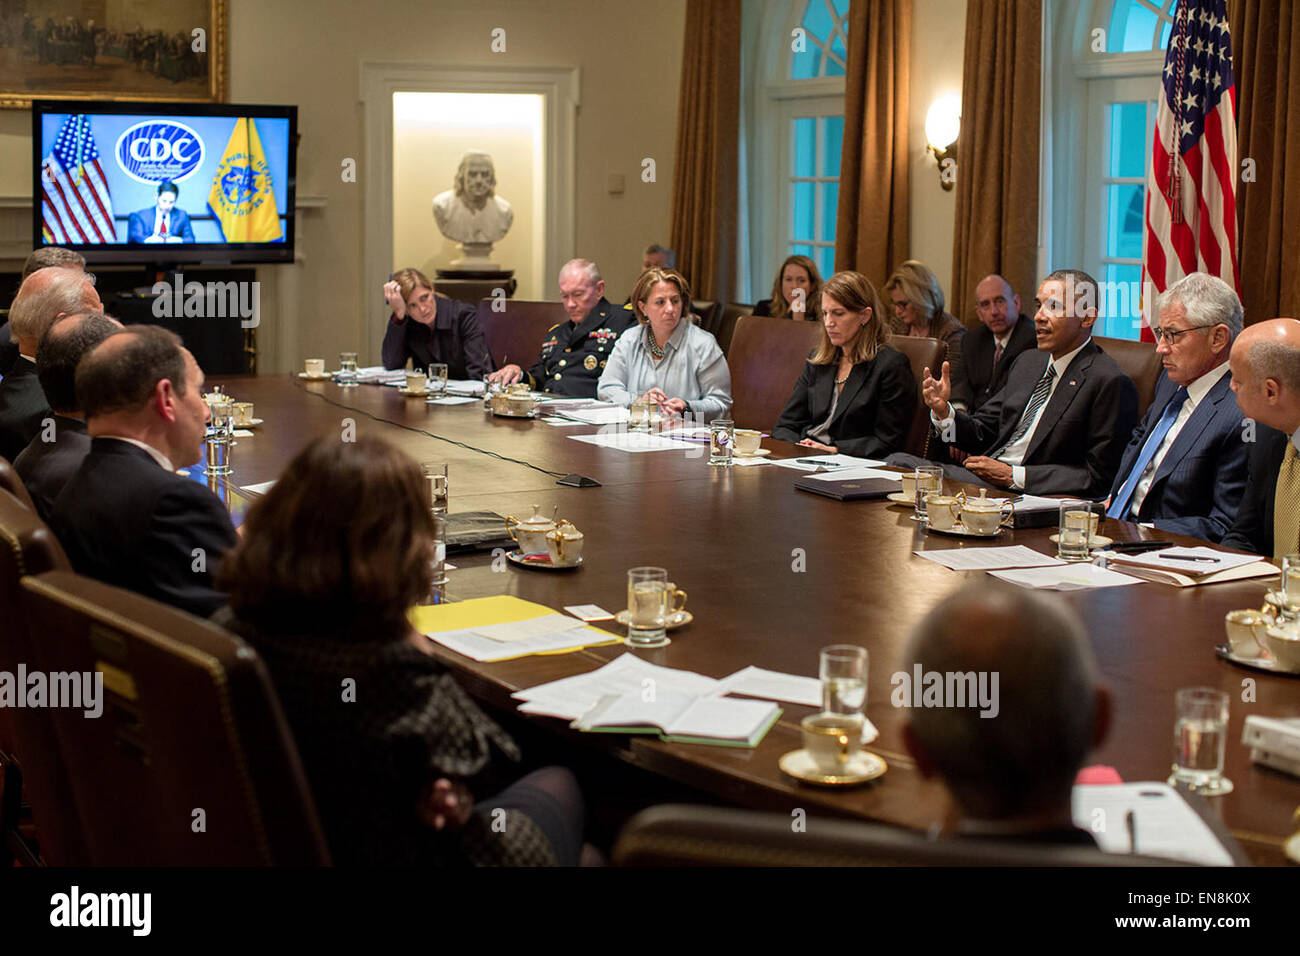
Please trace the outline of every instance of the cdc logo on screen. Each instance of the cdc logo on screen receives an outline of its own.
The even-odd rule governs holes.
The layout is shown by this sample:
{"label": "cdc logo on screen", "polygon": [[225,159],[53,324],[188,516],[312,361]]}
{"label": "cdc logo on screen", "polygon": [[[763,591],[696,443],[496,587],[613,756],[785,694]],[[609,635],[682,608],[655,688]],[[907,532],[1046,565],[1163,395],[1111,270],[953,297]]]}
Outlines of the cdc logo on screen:
{"label": "cdc logo on screen", "polygon": [[127,128],[118,139],[115,149],[116,159],[121,169],[139,182],[154,184],[164,180],[178,182],[193,174],[202,163],[205,150],[203,141],[193,129],[174,121],[158,119],[141,122]]}

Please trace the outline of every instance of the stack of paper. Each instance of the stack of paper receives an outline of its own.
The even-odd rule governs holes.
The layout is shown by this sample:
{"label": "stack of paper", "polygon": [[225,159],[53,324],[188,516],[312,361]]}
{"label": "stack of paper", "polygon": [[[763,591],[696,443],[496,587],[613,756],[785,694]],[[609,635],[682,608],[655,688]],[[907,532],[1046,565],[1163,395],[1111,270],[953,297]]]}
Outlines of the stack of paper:
{"label": "stack of paper", "polygon": [[957,571],[988,570],[1010,568],[1031,568],[1063,565],[1062,561],[1021,545],[917,551],[913,552],[918,556]]}
{"label": "stack of paper", "polygon": [[695,673],[651,664],[631,654],[624,654],[608,664],[590,673],[562,679],[516,692],[513,697],[524,702],[519,708],[521,712],[575,720],[582,717],[603,697],[609,694],[678,692],[699,696],[715,693],[721,682]]}
{"label": "stack of paper", "polygon": [[1233,553],[1202,546],[1192,547],[1171,547],[1145,553],[1108,555],[1109,564],[1115,570],[1146,580],[1183,587],[1276,575],[1277,567],[1255,555]]}
{"label": "stack of paper", "polygon": [[1023,587],[1066,591],[1129,585],[1140,583],[1136,578],[1087,563],[1066,564],[1058,561],[1057,566],[991,571],[992,576]]}
{"label": "stack of paper", "polygon": [[405,373],[404,369],[388,370],[382,366],[361,367],[357,371],[357,379],[359,383],[366,384],[405,385]]}
{"label": "stack of paper", "polygon": [[589,435],[568,435],[569,439],[603,447],[636,453],[672,450],[680,451],[684,448],[681,443],[649,433],[628,431],[617,431],[613,433]]}
{"label": "stack of paper", "polygon": [[1214,866],[1234,866],[1235,862],[1232,855],[1210,827],[1177,791],[1164,782],[1074,786],[1072,794],[1072,816],[1076,826],[1093,834],[1101,849],[1109,853],[1133,853]]}
{"label": "stack of paper", "polygon": [[629,419],[629,411],[626,407],[610,403],[588,400],[580,403],[566,403],[555,405],[551,403],[542,403],[540,411],[581,423],[594,426],[626,423]]}
{"label": "stack of paper", "polygon": [[594,645],[617,643],[620,639],[614,635],[554,612],[548,607],[506,595],[433,606],[421,606],[413,609],[411,616],[415,627],[435,642],[478,662],[497,662],[536,654],[563,653]]}

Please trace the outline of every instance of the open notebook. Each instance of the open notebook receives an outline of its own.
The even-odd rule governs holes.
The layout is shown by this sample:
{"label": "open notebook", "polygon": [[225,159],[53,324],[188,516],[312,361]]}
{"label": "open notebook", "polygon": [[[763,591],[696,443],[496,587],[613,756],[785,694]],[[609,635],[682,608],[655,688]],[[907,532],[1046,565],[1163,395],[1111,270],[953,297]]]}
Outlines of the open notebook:
{"label": "open notebook", "polygon": [[665,741],[753,748],[759,742],[783,712],[776,704],[764,701],[698,697],[692,694],[660,691],[647,701],[640,692],[603,695],[592,708],[570,725],[574,729],[591,732],[659,734]]}
{"label": "open notebook", "polygon": [[1149,581],[1183,587],[1278,575],[1278,568],[1258,556],[1221,551],[1208,547],[1171,547],[1145,553],[1108,555],[1110,567],[1114,570]]}

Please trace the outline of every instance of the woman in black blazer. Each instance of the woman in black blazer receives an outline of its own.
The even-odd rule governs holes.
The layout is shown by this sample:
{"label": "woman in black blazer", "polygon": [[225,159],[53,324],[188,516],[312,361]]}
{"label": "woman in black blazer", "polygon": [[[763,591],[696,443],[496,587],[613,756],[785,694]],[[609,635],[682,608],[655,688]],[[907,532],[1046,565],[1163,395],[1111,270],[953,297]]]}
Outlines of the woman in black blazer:
{"label": "woman in black blazer", "polygon": [[906,356],[886,344],[887,332],[882,323],[880,298],[865,275],[847,270],[833,275],[823,286],[821,302],[823,340],[810,357],[790,399],[773,430],[771,437],[823,450],[862,457],[882,458],[901,450],[917,403],[917,388]]}

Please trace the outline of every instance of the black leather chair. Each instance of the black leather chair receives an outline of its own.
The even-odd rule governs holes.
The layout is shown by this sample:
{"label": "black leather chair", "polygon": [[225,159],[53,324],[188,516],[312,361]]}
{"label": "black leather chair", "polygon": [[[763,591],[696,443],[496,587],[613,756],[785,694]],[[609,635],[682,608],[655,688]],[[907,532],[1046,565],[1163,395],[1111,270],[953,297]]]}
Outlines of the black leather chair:
{"label": "black leather chair", "polygon": [[752,314],[753,305],[738,303],[727,303],[723,308],[717,332],[715,336],[724,354],[728,355],[736,324],[741,316]]}
{"label": "black leather chair", "polygon": [[493,311],[493,299],[483,299],[478,303],[477,316],[487,338],[496,369],[508,364],[516,364],[526,371],[537,361],[546,332],[554,326],[569,319],[561,303],[520,300],[506,300],[504,311]]}
{"label": "black leather chair", "polygon": [[51,713],[85,835],[86,857],[67,862],[98,866],[325,865],[330,859],[297,751],[262,661],[248,644],[211,623],[141,596],[63,570],[22,579],[23,599],[35,632],[41,635],[36,657],[42,670],[103,674],[102,715],[88,720],[81,709],[54,709]]}
{"label": "black leather chair", "polygon": [[789,815],[702,806],[669,804],[653,807],[638,814],[621,830],[613,851],[613,863],[624,866],[774,866],[1094,866],[1098,867],[1181,866],[1178,862],[1136,855],[1112,854],[1088,846],[1008,843],[979,839],[929,840],[913,832],[890,826],[808,816],[804,831],[794,832]]}
{"label": "black leather chair", "polygon": [[9,461],[0,455],[0,489],[8,492],[29,509],[34,510],[34,505],[25,486]]}
{"label": "black leather chair", "polygon": [[1112,338],[1094,337],[1093,341],[1107,354],[1113,358],[1133,381],[1138,391],[1139,404],[1138,415],[1143,416],[1153,400],[1156,384],[1163,367],[1162,362],[1153,343]]}

